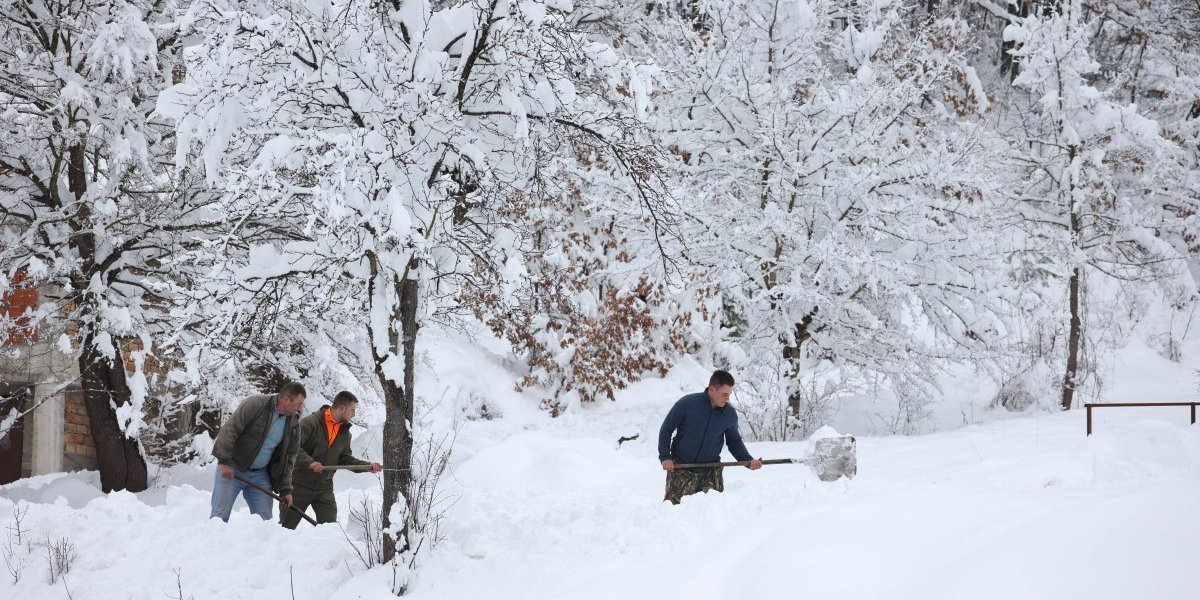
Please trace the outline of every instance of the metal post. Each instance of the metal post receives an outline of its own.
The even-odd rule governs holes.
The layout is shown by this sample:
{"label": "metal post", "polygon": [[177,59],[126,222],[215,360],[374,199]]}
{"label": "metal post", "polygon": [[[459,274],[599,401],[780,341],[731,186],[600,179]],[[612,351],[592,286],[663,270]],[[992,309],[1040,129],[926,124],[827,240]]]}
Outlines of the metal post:
{"label": "metal post", "polygon": [[1087,436],[1092,435],[1092,408],[1091,404],[1086,406],[1087,420]]}
{"label": "metal post", "polygon": [[1196,403],[1193,403],[1190,408],[1191,408],[1191,425],[1195,425],[1197,421],[1196,411],[1197,405]]}

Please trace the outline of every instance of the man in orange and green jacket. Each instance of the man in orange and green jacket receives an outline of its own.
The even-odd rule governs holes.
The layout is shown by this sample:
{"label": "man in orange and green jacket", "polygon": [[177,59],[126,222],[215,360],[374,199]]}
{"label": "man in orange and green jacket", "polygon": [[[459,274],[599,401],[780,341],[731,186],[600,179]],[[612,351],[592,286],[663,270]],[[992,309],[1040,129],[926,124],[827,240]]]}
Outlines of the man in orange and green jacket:
{"label": "man in orange and green jacket", "polygon": [[[304,511],[311,505],[315,511],[317,523],[337,522],[337,507],[333,484],[333,477],[337,470],[325,468],[333,466],[358,466],[377,474],[383,467],[378,463],[364,461],[351,455],[350,419],[355,416],[358,400],[350,391],[342,391],[336,395],[331,405],[324,406],[299,421],[299,447],[292,476],[293,492],[293,505],[300,511]],[[295,529],[301,518],[297,511],[286,511],[281,514],[281,524],[290,529]]]}

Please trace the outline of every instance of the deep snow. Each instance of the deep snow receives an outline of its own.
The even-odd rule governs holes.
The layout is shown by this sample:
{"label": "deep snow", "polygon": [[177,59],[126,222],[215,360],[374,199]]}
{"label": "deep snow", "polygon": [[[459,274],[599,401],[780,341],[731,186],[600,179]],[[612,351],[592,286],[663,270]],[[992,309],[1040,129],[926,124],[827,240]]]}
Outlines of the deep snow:
{"label": "deep snow", "polygon": [[[824,484],[805,468],[791,465],[726,471],[726,493],[691,496],[676,508],[662,502],[663,475],[654,456],[657,426],[670,403],[705,375],[695,363],[683,364],[666,379],[640,382],[613,403],[575,409],[555,420],[534,410],[535,401],[513,391],[504,367],[466,345],[445,343],[429,352],[439,375],[427,377],[425,393],[437,405],[422,425],[443,431],[458,414],[460,429],[444,494],[448,507],[443,542],[427,555],[409,590],[415,599],[755,598],[890,599],[1193,599],[1199,596],[1193,567],[1200,562],[1200,427],[1189,427],[1187,409],[1111,409],[1097,413],[1096,436],[1084,437],[1084,413],[1008,415],[992,412],[982,424],[921,436],[859,436],[859,476]],[[251,516],[240,501],[229,525],[207,519],[212,469],[182,466],[158,473],[156,487],[142,494],[99,494],[94,473],[43,476],[0,487],[0,522],[11,537],[15,511],[23,510],[27,541],[10,560],[22,562],[19,582],[0,570],[0,599],[67,598],[62,582],[50,586],[45,541],[69,538],[80,554],[65,579],[75,600],[186,598],[388,598],[392,572],[387,567],[366,571],[342,529],[332,525],[289,531]],[[1128,372],[1116,388],[1123,396],[1176,393],[1187,378],[1182,368],[1159,364],[1134,348]],[[380,494],[375,475],[339,474],[336,480],[343,524],[355,499]],[[753,454],[781,458],[805,453],[806,443],[750,443]],[[357,430],[359,453],[379,455],[376,431]],[[461,420],[478,412],[481,398],[503,419]],[[640,438],[617,448],[617,437],[636,433]]]}

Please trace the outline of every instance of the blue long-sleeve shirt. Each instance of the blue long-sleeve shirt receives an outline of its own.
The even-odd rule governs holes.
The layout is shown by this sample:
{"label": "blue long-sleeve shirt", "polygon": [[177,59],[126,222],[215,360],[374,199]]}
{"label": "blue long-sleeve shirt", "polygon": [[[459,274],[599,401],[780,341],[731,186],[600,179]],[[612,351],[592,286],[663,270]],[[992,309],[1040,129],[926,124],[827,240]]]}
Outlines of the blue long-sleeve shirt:
{"label": "blue long-sleeve shirt", "polygon": [[727,445],[733,456],[740,461],[752,460],[737,428],[737,413],[733,406],[728,404],[721,408],[713,408],[705,391],[685,396],[676,402],[665,418],[659,433],[659,462],[670,459],[680,463],[719,462],[723,446]]}
{"label": "blue long-sleeve shirt", "polygon": [[272,419],[268,429],[261,448],[250,466],[251,470],[263,469],[269,465],[275,449],[283,440],[287,418],[279,413],[277,409],[272,408]]}

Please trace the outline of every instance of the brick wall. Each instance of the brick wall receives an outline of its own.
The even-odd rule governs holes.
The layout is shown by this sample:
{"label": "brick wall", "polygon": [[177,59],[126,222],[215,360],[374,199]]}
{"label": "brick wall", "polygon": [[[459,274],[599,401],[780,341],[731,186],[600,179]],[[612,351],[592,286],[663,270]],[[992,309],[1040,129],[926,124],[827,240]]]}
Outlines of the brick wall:
{"label": "brick wall", "polygon": [[[119,344],[124,366],[127,374],[134,372],[136,366],[132,356],[133,353],[142,351],[144,346],[141,339],[137,337],[130,337],[122,340]],[[142,371],[149,377],[154,375],[163,376],[167,374],[168,370],[165,364],[153,353],[149,353],[143,357],[143,367]]]}
{"label": "brick wall", "polygon": [[39,300],[38,289],[21,285],[26,279],[24,272],[18,271],[12,280],[13,289],[3,295],[0,299],[0,317],[16,318],[16,325],[0,337],[5,340],[5,345],[25,344],[36,341],[36,332],[34,328],[24,326],[29,318],[21,316],[29,309],[35,309]]}
{"label": "brick wall", "polygon": [[95,452],[82,391],[70,391],[65,394],[66,399],[64,427],[65,454],[72,460],[83,463],[94,462]]}

